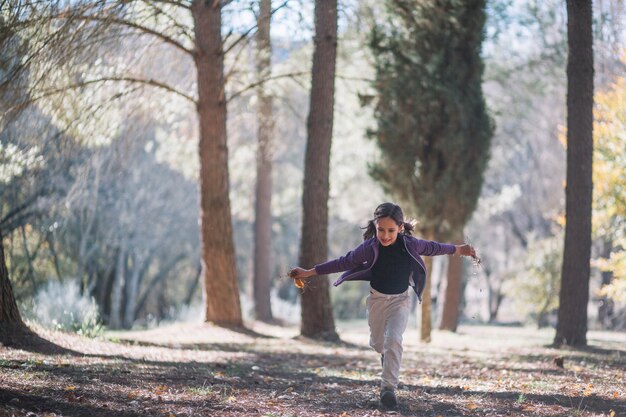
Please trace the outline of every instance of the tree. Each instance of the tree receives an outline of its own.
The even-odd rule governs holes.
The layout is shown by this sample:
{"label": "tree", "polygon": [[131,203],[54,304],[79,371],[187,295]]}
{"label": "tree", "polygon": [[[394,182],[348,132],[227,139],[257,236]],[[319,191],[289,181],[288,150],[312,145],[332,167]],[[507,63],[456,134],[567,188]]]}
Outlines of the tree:
{"label": "tree", "polygon": [[[225,121],[226,104],[223,69],[223,42],[221,33],[221,14],[222,4],[198,1],[193,3],[181,0],[170,2],[146,2],[142,1],[97,3],[85,1],[68,4],[53,2],[36,3],[24,5],[20,2],[10,3],[7,9],[16,16],[16,28],[27,33],[41,23],[46,30],[31,32],[50,36],[29,37],[30,56],[18,68],[21,73],[36,69],[40,71],[30,77],[38,81],[30,86],[31,97],[21,103],[12,103],[16,108],[33,101],[44,102],[58,98],[51,108],[57,118],[70,126],[75,123],[63,100],[66,93],[117,83],[122,91],[111,96],[116,100],[137,90],[137,86],[149,86],[173,93],[196,105],[200,128],[201,198],[202,248],[206,302],[205,320],[223,324],[237,326],[242,325],[234,253],[229,199]],[[103,32],[107,35],[105,44],[137,33],[158,39],[157,46],[167,45],[186,59],[193,58],[196,65],[198,96],[197,100],[182,87],[152,78],[126,73],[115,73],[116,67],[112,54],[104,54],[108,65],[90,65],[99,55]],[[188,17],[195,21],[195,33],[191,33]],[[101,109],[105,103],[99,102],[94,106]],[[48,71],[51,64],[57,71]]]}
{"label": "tree", "polygon": [[197,70],[198,100],[198,111],[200,130],[199,150],[200,156],[200,192],[201,246],[204,290],[205,298],[205,320],[219,324],[239,327],[243,325],[242,319],[236,268],[229,194],[228,155],[226,128],[226,100],[223,61],[224,53],[222,37],[221,6],[220,2],[209,2],[197,0],[190,6],[194,23],[195,45],[194,59]]}
{"label": "tree", "polygon": [[554,343],[558,345],[582,346],[586,345],[587,319],[587,308],[589,292],[591,243],[592,193],[593,189],[592,174],[593,142],[593,74],[592,2],[588,0],[567,0],[568,25],[567,104],[567,162],[566,185],[566,219],[561,286],[559,297],[558,321]]}
{"label": "tree", "polygon": [[[327,256],[329,177],[330,154],[333,122],[335,69],[337,41],[337,0],[315,0],[315,33],[309,114],[307,122],[307,141],[305,155],[303,194],[303,214],[299,264],[308,268],[325,260]],[[316,339],[338,340],[333,317],[327,278],[322,276],[302,294],[301,301],[302,306],[301,335]]]}
{"label": "tree", "polygon": [[[6,265],[3,244],[0,244],[0,341],[4,341],[4,334],[5,328],[9,328],[9,332],[14,328],[26,327],[25,326],[22,321],[14,296]],[[3,240],[2,235],[0,230],[0,243]]]}
{"label": "tree", "polygon": [[[385,190],[418,214],[420,231],[427,240],[457,238],[475,208],[483,181],[483,172],[486,166],[492,130],[481,91],[482,71],[480,53],[485,17],[484,2],[480,0],[462,3],[450,1],[422,2],[411,0],[387,2],[389,16],[386,22],[378,25],[373,32],[370,45],[375,57],[376,77],[374,85],[378,95],[375,111],[377,127],[371,134],[381,148],[381,158],[371,166],[371,173],[383,186]],[[422,341],[430,340],[431,325],[430,310],[430,288],[427,280],[422,307]]]}
{"label": "tree", "polygon": [[[455,332],[458,324],[463,292],[463,260],[459,257],[450,257],[448,260],[448,266],[444,294],[442,314],[439,329]],[[464,243],[461,236],[454,238],[453,243],[458,244]]]}
{"label": "tree", "polygon": [[[0,109],[2,113],[0,120],[0,163],[3,167],[3,174],[0,178],[0,195],[5,195],[5,184],[17,177],[21,179],[30,176],[27,167],[37,153],[30,149],[22,149],[6,139],[15,128],[14,120],[23,114],[24,107],[15,107],[15,103],[23,100],[28,95],[25,86],[28,75],[21,70],[21,62],[26,54],[26,44],[16,32],[15,27],[18,20],[18,13],[5,12],[4,8],[0,17]],[[28,219],[37,213],[36,203],[39,198],[49,193],[39,186],[25,187],[23,182],[20,187],[10,191],[12,198],[5,207],[5,200],[0,205],[0,342],[12,341],[16,333],[30,333],[22,319],[15,298],[6,263],[3,231],[16,229],[23,226]],[[14,199],[25,189],[26,198]],[[41,143],[44,147],[49,143],[47,135]],[[5,149],[9,149],[8,158]]]}
{"label": "tree", "polygon": [[271,273],[271,237],[272,217],[271,212],[272,190],[272,145],[273,125],[272,98],[262,80],[269,78],[271,71],[271,57],[272,51],[270,39],[271,13],[271,0],[261,0],[259,14],[257,20],[257,68],[259,83],[257,88],[258,102],[258,144],[256,164],[257,177],[256,181],[255,202],[254,243],[254,275],[253,280],[255,313],[258,320],[271,321],[273,317],[270,303]]}
{"label": "tree", "polygon": [[[594,117],[593,204],[593,223],[594,237],[602,242],[602,248],[595,263],[602,271],[601,300],[598,317],[601,324],[608,328],[614,328],[619,325],[618,304],[626,302],[626,237],[623,232],[626,228],[626,202],[623,197],[623,191],[626,187],[626,159],[623,154],[623,138],[626,133],[626,115],[623,110],[623,104],[626,100],[626,76],[617,76],[610,85],[595,95]],[[623,53],[622,62],[626,65],[626,52]]]}

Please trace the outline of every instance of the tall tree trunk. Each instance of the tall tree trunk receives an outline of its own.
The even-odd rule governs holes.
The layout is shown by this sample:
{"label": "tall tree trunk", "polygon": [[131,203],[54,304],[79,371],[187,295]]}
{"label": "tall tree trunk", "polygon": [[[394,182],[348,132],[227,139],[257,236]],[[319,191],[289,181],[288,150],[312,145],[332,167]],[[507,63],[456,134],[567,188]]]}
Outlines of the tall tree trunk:
{"label": "tall tree trunk", "polygon": [[[462,279],[463,281],[463,259],[459,256],[450,256],[448,259],[448,264],[446,284],[443,308],[441,321],[439,329],[455,332],[458,326],[460,306],[463,290]],[[462,232],[459,232],[453,242],[456,244],[463,244]]]}
{"label": "tall tree trunk", "polygon": [[270,37],[271,7],[271,0],[261,0],[259,15],[257,21],[257,70],[260,84],[257,90],[258,98],[258,145],[256,163],[257,174],[255,196],[254,251],[254,275],[253,279],[255,311],[256,319],[264,321],[273,321],[270,298],[271,280],[271,229],[272,223],[271,208],[272,186],[272,151],[271,140],[273,129],[272,97],[268,93],[263,83],[269,76],[271,71],[271,56],[272,52]]}
{"label": "tall tree trunk", "polygon": [[[431,256],[424,256],[424,261],[427,272],[424,291],[422,295],[420,326],[420,341],[427,343],[431,342],[432,321],[432,312],[431,283],[433,260]],[[434,240],[435,233],[433,229],[423,231],[426,240]]]}
{"label": "tall tree trunk", "polygon": [[557,327],[554,343],[559,346],[564,343],[571,346],[586,346],[587,316],[589,293],[591,239],[592,192],[593,116],[593,71],[592,22],[592,0],[567,0],[568,24],[568,43],[569,49],[567,71],[568,84],[567,103],[567,155],[566,198],[566,222],[563,263]]}
{"label": "tall tree trunk", "polygon": [[137,316],[137,307],[139,296],[139,289],[147,268],[149,265],[153,254],[149,254],[145,256],[135,253],[132,259],[132,272],[126,286],[126,291],[123,327],[130,330]]}
{"label": "tall tree trunk", "polygon": [[[0,330],[6,327],[25,327],[22,321],[13,292],[6,265],[3,244],[3,238],[0,230]],[[0,336],[4,336],[2,331],[0,331]]]}
{"label": "tall tree trunk", "polygon": [[421,314],[420,341],[427,343],[431,342],[432,320],[432,316],[431,312],[432,308],[431,287],[431,271],[433,263],[433,258],[425,255],[424,260],[427,271],[427,275],[424,290],[422,295]]}
{"label": "tall tree trunk", "polygon": [[223,59],[224,54],[221,33],[221,6],[219,1],[207,1],[195,0],[192,5],[191,10],[194,21],[196,48],[194,56],[197,69],[198,99],[197,107],[200,131],[199,145],[200,177],[201,253],[205,299],[205,321],[228,326],[243,327],[237,277],[229,194],[228,155],[226,127],[226,104]]}
{"label": "tall tree trunk", "polygon": [[[325,260],[328,256],[327,249],[329,178],[330,153],[333,123],[335,65],[337,44],[337,0],[324,1],[318,0],[315,3],[315,34],[309,116],[307,122],[308,133],[305,160],[303,199],[303,218],[299,264],[308,268]],[[301,335],[318,339],[337,340],[327,277],[322,276],[315,279],[314,284],[308,287],[301,297],[302,306]]]}

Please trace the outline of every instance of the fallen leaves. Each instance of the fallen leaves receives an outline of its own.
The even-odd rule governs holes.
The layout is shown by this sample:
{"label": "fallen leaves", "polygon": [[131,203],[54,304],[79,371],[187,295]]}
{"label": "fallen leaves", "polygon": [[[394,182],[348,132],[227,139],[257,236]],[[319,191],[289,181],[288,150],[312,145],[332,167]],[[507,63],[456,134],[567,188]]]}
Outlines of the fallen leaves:
{"label": "fallen leaves", "polygon": [[[451,342],[448,346],[434,339],[432,347],[412,344],[409,336],[401,376],[403,385],[398,392],[400,407],[395,411],[380,409],[378,400],[379,357],[367,347],[367,323],[361,334],[351,333],[350,345],[328,345],[293,339],[293,332],[287,337],[261,338],[231,333],[225,343],[224,333],[208,333],[191,348],[165,331],[159,333],[160,346],[107,344],[101,341],[89,341],[94,347],[83,356],[50,356],[0,348],[0,417],[4,417],[10,407],[29,410],[21,414],[10,409],[9,416],[24,417],[33,409],[38,416],[55,416],[44,404],[56,403],[64,415],[79,415],[85,407],[111,415],[152,415],[164,417],[199,415],[217,415],[225,417],[263,416],[334,417],[371,417],[398,415],[457,416],[524,416],[551,417],[565,415],[618,417],[625,414],[621,358],[584,352],[558,351],[528,344],[500,351],[483,350],[477,345],[471,345],[471,349],[456,349],[460,345],[470,345],[469,339],[478,339],[474,328],[464,330],[466,335],[445,335]],[[557,369],[552,362],[559,355],[566,355],[565,369]]]}

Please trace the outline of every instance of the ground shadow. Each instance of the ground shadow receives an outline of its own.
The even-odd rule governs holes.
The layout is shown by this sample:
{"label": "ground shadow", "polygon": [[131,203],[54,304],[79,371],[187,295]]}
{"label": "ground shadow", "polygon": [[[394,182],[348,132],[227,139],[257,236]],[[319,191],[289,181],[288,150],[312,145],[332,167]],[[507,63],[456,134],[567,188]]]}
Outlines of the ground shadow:
{"label": "ground shadow", "polygon": [[80,352],[69,349],[56,344],[49,340],[45,339],[25,325],[3,325],[0,329],[0,345],[12,349],[19,349],[33,353],[61,355],[84,356]]}

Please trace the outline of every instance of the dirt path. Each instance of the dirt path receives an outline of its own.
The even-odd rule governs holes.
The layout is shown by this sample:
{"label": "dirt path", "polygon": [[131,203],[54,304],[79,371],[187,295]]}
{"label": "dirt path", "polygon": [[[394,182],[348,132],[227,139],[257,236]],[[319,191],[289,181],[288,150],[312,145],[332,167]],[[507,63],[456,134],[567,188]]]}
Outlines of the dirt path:
{"label": "dirt path", "polygon": [[367,330],[364,323],[343,323],[338,329],[345,343],[340,345],[324,344],[296,338],[298,329],[269,326],[254,323],[250,332],[236,332],[205,325],[179,324],[148,331],[108,333],[110,340],[81,338],[75,335],[37,330],[42,337],[65,349],[63,353],[53,354],[0,347],[0,416],[344,416],[400,415],[405,416],[626,416],[626,333],[589,332],[590,349],[583,350],[552,349],[548,347],[554,332],[520,328],[465,326],[456,334],[435,332],[433,344],[419,344],[415,330],[407,332],[398,408],[392,412],[379,407],[378,400],[379,357],[367,345]]}

